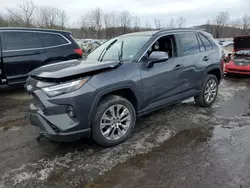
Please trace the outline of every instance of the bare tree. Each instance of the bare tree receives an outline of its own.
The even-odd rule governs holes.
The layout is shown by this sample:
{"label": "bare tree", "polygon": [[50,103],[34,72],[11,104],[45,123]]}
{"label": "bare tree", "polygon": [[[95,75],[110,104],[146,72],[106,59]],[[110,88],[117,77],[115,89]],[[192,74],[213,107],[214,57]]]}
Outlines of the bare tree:
{"label": "bare tree", "polygon": [[12,22],[19,25],[19,26],[23,26],[28,27],[32,26],[33,21],[34,17],[34,12],[36,8],[36,7],[33,1],[31,0],[23,0],[22,3],[17,6],[17,8],[11,8],[7,9],[8,15],[9,13],[9,18],[10,22]]}
{"label": "bare tree", "polygon": [[120,12],[119,20],[120,26],[122,29],[122,34],[127,33],[129,28],[131,27],[132,21],[132,16],[130,12],[126,11],[121,11],[123,12]]}
{"label": "bare tree", "polygon": [[176,27],[176,23],[178,23],[174,20],[176,19],[171,18],[167,24],[167,27],[170,28],[175,28]]}
{"label": "bare tree", "polygon": [[7,26],[7,22],[4,17],[0,14],[0,27],[2,27]]}
{"label": "bare tree", "polygon": [[161,29],[162,27],[162,20],[156,19],[155,17],[154,21],[156,29]]}
{"label": "bare tree", "polygon": [[38,12],[37,19],[37,25],[40,27],[48,28],[61,29],[65,29],[68,19],[68,17],[65,11],[54,7],[46,6],[44,7],[40,7]]}
{"label": "bare tree", "polygon": [[176,24],[178,28],[182,28],[185,27],[186,23],[186,19],[182,16],[181,16],[177,18],[176,23]]}
{"label": "bare tree", "polygon": [[111,17],[111,21],[112,27],[119,27],[119,19],[120,13],[118,12],[112,12],[110,13]]}
{"label": "bare tree", "polygon": [[94,28],[96,33],[96,38],[100,38],[100,31],[102,27],[103,20],[102,19],[103,14],[100,8],[96,8],[96,9],[90,11],[90,15],[89,15],[91,20],[91,24]]}
{"label": "bare tree", "polygon": [[136,15],[135,14],[132,18],[133,28],[134,31],[139,31],[140,29],[140,18]]}
{"label": "bare tree", "polygon": [[89,23],[89,19],[88,21],[89,17],[88,14],[85,14],[81,16],[79,25],[80,25],[81,34],[80,37],[83,38],[87,38],[88,36],[88,31],[90,26]]}
{"label": "bare tree", "polygon": [[221,12],[217,15],[215,20],[216,26],[215,37],[218,38],[222,35],[222,28],[226,26],[227,25],[230,18],[229,15],[229,13],[225,11],[226,12]]}
{"label": "bare tree", "polygon": [[250,26],[250,16],[246,14],[241,18],[242,28],[243,32],[242,30],[243,35],[245,35],[249,34]]}
{"label": "bare tree", "polygon": [[151,25],[149,21],[145,21],[145,29],[147,30],[151,30]]}
{"label": "bare tree", "polygon": [[112,15],[109,13],[105,13],[103,16],[103,20],[104,26],[105,28],[109,28],[112,27],[111,20]]}
{"label": "bare tree", "polygon": [[212,27],[211,23],[212,25],[211,20],[207,20],[204,28],[206,31],[213,34],[213,25]]}
{"label": "bare tree", "polygon": [[112,25],[112,14],[110,13],[105,13],[103,17],[103,21],[105,30],[105,38],[109,38],[112,37],[112,27],[114,27],[114,25]]}
{"label": "bare tree", "polygon": [[234,37],[237,35],[237,29],[240,29],[241,25],[241,21],[238,19],[234,20],[231,20],[229,26],[230,24],[231,30],[231,36]]}
{"label": "bare tree", "polygon": [[227,25],[230,18],[229,15],[229,13],[225,11],[226,12],[221,12],[217,15],[216,20],[216,24],[219,26],[223,27]]}
{"label": "bare tree", "polygon": [[64,30],[66,27],[66,25],[68,21],[68,17],[65,10],[59,10],[58,12],[58,16],[59,24],[62,30]]}

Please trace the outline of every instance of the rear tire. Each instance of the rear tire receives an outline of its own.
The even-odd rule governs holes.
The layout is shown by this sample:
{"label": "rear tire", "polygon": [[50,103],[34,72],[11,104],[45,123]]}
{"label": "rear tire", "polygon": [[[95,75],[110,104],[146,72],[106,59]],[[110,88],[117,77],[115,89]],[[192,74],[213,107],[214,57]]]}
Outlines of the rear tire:
{"label": "rear tire", "polygon": [[216,99],[218,92],[218,80],[216,76],[214,75],[208,74],[204,81],[202,85],[202,88],[199,95],[194,97],[196,104],[203,107],[208,107],[212,105]]}
{"label": "rear tire", "polygon": [[135,110],[132,104],[126,99],[120,96],[115,95],[111,95],[106,97],[99,103],[92,125],[92,138],[100,145],[107,147],[111,147],[119,144],[123,142],[128,139],[128,138],[132,133],[135,125],[136,119],[136,115]]}

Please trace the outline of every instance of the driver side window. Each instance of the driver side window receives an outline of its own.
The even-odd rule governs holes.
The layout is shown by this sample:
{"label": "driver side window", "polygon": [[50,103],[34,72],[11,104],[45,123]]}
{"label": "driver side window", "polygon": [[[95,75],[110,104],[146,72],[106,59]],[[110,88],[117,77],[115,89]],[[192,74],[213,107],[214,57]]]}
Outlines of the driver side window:
{"label": "driver side window", "polygon": [[177,56],[177,53],[175,39],[173,35],[167,35],[169,36],[164,36],[160,38],[152,44],[147,53],[147,57],[149,58],[150,54],[155,51],[160,51],[169,53],[168,54],[169,58],[172,58]]}

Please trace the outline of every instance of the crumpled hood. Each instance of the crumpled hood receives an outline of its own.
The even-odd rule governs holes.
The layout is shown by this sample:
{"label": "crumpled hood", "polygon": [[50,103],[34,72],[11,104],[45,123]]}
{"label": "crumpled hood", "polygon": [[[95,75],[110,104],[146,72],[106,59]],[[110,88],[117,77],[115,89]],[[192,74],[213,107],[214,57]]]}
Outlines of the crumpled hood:
{"label": "crumpled hood", "polygon": [[78,75],[88,73],[88,74],[92,72],[104,70],[108,69],[112,69],[118,66],[120,62],[98,62],[79,60],[69,60],[71,61],[66,61],[43,66],[36,69],[30,72],[29,75],[35,77],[46,78],[53,79],[57,79],[74,76],[74,75]]}

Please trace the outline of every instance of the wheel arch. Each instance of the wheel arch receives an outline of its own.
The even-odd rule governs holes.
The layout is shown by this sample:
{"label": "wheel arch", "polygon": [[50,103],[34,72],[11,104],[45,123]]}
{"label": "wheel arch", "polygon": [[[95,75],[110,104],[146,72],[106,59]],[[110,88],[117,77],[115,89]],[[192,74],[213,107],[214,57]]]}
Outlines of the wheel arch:
{"label": "wheel arch", "polygon": [[205,77],[209,74],[215,75],[218,80],[218,83],[220,83],[223,78],[223,72],[220,67],[220,65],[216,66],[218,65],[215,65],[211,66],[207,67],[207,68],[203,76],[203,78],[201,84],[201,88],[203,84],[205,79],[207,78]]}
{"label": "wheel arch", "polygon": [[141,98],[134,85],[130,84],[125,84],[114,87],[111,87],[101,91],[97,92],[96,97],[95,95],[94,101],[91,107],[91,109],[89,115],[89,122],[92,122],[98,105],[103,98],[109,95],[118,95],[123,97],[130,101],[131,103],[134,107],[136,112],[140,109],[140,104]]}

